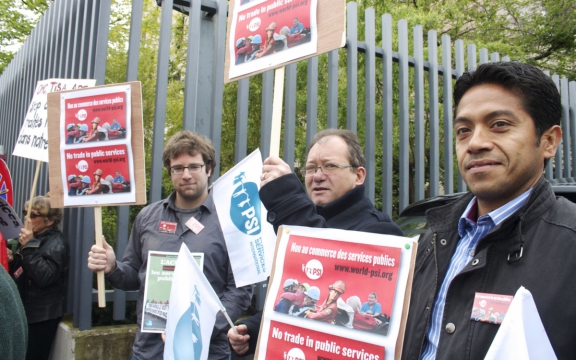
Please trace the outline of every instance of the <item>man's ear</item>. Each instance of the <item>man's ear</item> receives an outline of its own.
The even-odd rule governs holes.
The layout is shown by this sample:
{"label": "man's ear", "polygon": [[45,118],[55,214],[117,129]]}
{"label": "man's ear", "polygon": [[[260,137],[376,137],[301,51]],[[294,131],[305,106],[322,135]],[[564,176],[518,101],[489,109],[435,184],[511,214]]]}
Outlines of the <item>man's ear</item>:
{"label": "man's ear", "polygon": [[543,147],[543,154],[545,159],[552,158],[555,154],[562,138],[562,130],[559,125],[554,125],[543,133],[540,139],[540,146]]}
{"label": "man's ear", "polygon": [[365,180],[366,176],[366,169],[363,167],[360,167],[356,168],[356,180],[355,185],[358,186],[363,184]]}

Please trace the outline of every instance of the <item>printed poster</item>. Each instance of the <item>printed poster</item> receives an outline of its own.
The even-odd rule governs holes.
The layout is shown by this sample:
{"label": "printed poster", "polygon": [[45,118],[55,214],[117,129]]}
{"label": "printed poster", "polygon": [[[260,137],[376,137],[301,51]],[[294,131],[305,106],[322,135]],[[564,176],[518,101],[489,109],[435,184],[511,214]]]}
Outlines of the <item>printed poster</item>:
{"label": "printed poster", "polygon": [[[149,251],[148,256],[144,301],[141,328],[141,332],[158,333],[163,333],[166,327],[173,276],[178,256],[178,252],[169,252]],[[203,269],[204,253],[191,253],[200,268]]]}
{"label": "printed poster", "polygon": [[215,182],[212,191],[219,220],[226,244],[236,286],[240,287],[266,280],[270,273],[276,237],[272,225],[266,221],[267,212],[259,197],[260,176],[262,169],[262,157],[258,148]]}
{"label": "printed poster", "polygon": [[[317,229],[285,225],[279,235],[279,242],[264,312],[256,359],[343,359],[354,358],[380,360],[396,358],[397,342],[404,338],[400,333],[405,321],[402,315],[407,302],[405,298],[408,280],[413,269],[412,260],[416,253],[417,243],[412,239],[394,236],[332,229]],[[283,287],[294,283],[298,284],[294,287]]]}
{"label": "printed poster", "polygon": [[317,31],[317,0],[235,0],[228,42],[230,59],[229,79],[265,69],[277,67],[283,64],[302,57],[313,54],[317,51],[318,36]]}
{"label": "printed poster", "polygon": [[133,185],[134,167],[131,143],[131,122],[130,85],[124,84],[116,86],[90,89],[77,92],[63,93],[60,99],[60,142],[62,181],[64,192],[64,206],[91,205],[134,202],[137,194]]}
{"label": "printed poster", "polygon": [[95,86],[95,80],[91,79],[47,79],[38,81],[33,97],[27,112],[14,149],[13,155],[45,162],[49,162],[48,147],[47,116],[47,94],[51,92],[56,92],[68,90],[80,89]]}

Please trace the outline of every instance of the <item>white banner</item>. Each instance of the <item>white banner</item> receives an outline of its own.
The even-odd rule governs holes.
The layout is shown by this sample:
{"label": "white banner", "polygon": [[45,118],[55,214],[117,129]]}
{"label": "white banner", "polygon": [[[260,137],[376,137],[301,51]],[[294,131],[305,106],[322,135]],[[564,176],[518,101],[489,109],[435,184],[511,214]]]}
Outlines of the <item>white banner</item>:
{"label": "white banner", "polygon": [[94,86],[96,81],[92,79],[47,79],[38,81],[33,97],[27,112],[14,149],[13,155],[45,162],[49,162],[48,145],[47,118],[47,93],[68,90],[79,89]]}
{"label": "white banner", "polygon": [[260,176],[262,169],[262,161],[259,149],[257,149],[216,181],[213,187],[214,201],[227,247],[231,265],[237,287],[244,286],[266,280],[270,273],[276,237],[272,225],[267,222],[267,212],[259,197]]}
{"label": "white banner", "polygon": [[164,350],[164,359],[170,360],[207,359],[210,345],[210,341],[218,311],[223,307],[219,299],[185,244],[182,244],[173,276],[166,327],[166,340]]}
{"label": "white banner", "polygon": [[0,231],[3,235],[6,240],[19,237],[20,229],[24,226],[15,212],[15,211],[4,199],[0,197]]}

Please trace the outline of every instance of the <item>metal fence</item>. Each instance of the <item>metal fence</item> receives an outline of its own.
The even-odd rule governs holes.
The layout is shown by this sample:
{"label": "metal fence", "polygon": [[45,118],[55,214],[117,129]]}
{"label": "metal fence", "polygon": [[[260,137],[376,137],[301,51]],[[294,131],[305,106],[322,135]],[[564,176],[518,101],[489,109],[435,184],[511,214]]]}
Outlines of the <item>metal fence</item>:
{"label": "metal fence", "polygon": [[[306,60],[306,82],[298,81],[298,63],[286,66],[283,130],[283,157],[289,165],[296,162],[296,145],[304,141],[308,144],[322,123],[333,128],[345,123],[345,128],[362,133],[367,161],[367,196],[387,213],[399,212],[412,202],[432,196],[466,190],[466,186],[454,169],[452,122],[452,82],[467,69],[473,69],[479,64],[509,59],[476,47],[443,35],[439,46],[437,31],[429,31],[425,37],[421,25],[409,29],[406,20],[397,21],[397,51],[393,50],[393,21],[390,15],[382,15],[382,28],[377,30],[374,9],[367,9],[359,25],[357,3],[347,3],[347,48]],[[0,142],[9,153],[13,149],[37,81],[49,78],[95,78],[98,85],[104,85],[111,9],[111,0],[55,0],[0,79]],[[189,14],[188,52],[185,81],[183,128],[203,133],[211,138],[220,159],[222,142],[223,86],[227,6],[227,0],[164,0],[161,10],[151,163],[150,170],[150,203],[162,198],[162,153],[164,142],[170,43],[173,8]],[[74,326],[90,330],[92,302],[96,300],[92,285],[93,274],[86,268],[86,255],[94,241],[93,209],[88,208],[66,210],[63,228],[72,248],[67,312],[73,312]],[[554,160],[546,167],[546,177],[556,186],[574,185],[576,169],[576,82],[553,75],[562,96],[562,115],[563,141]],[[247,103],[253,78],[238,81],[237,94],[234,157],[236,162],[245,157],[248,151],[249,107]],[[261,75],[260,132],[260,148],[264,156],[269,155],[272,111],[273,70]],[[29,194],[34,171],[34,161],[8,155],[7,161],[14,181],[16,210],[20,211]],[[143,0],[133,0],[132,5],[126,81],[138,80],[139,48],[143,14]],[[116,255],[120,258],[127,244],[130,208],[123,206],[118,208]],[[107,301],[114,301],[114,320],[124,319],[126,300],[136,300],[135,292],[107,291]],[[297,90],[302,87],[307,90],[305,115],[297,113]],[[44,194],[48,189],[47,165],[43,164],[37,194]],[[297,119],[306,118],[306,139],[297,138]],[[318,96],[320,92],[326,97],[326,109],[319,109]],[[338,94],[339,81],[346,81],[346,95]],[[376,45],[376,31],[381,32],[382,44]],[[360,41],[358,31],[364,27],[364,40]],[[218,178],[221,170],[217,166],[213,179]],[[411,31],[413,48],[409,49]],[[319,112],[327,115],[319,120]],[[326,82],[327,89],[318,88]],[[320,68],[319,61],[326,65]]]}

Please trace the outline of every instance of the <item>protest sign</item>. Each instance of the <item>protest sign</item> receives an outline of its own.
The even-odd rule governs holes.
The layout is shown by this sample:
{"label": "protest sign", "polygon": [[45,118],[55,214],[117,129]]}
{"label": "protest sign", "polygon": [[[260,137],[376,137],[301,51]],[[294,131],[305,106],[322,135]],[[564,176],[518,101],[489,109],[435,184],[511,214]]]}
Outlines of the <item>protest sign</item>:
{"label": "protest sign", "polygon": [[208,358],[210,342],[218,310],[225,310],[218,297],[185,244],[182,244],[174,272],[172,289],[170,295],[170,306],[168,312],[166,331],[166,339],[164,349],[164,359],[197,359],[204,360]]}
{"label": "protest sign", "polygon": [[257,149],[217,180],[214,184],[212,192],[221,227],[225,240],[236,286],[239,287],[263,281],[269,276],[273,256],[275,236],[272,225],[266,221],[267,212],[259,197],[259,189],[262,160],[259,149]]}
{"label": "protest sign", "polygon": [[345,43],[345,1],[341,0],[258,0],[254,1],[240,0],[230,1],[225,66],[225,83],[238,80],[243,78],[342,47]]}
{"label": "protest sign", "polygon": [[49,148],[50,156],[50,181],[51,201],[52,207],[121,205],[146,203],[141,93],[140,82],[94,87],[75,91],[67,91],[48,95]]}
{"label": "protest sign", "polygon": [[87,79],[47,79],[38,81],[33,97],[27,112],[14,149],[13,155],[45,162],[49,162],[47,118],[47,93],[79,89],[90,87],[95,85],[95,80]]}
{"label": "protest sign", "polygon": [[11,206],[13,206],[13,189],[11,175],[6,163],[0,158],[0,198],[6,201]]}
{"label": "protest sign", "polygon": [[0,197],[0,231],[3,235],[5,239],[17,238],[23,225],[15,211],[6,200]]}
{"label": "protest sign", "polygon": [[[148,256],[144,296],[145,303],[143,308],[141,332],[162,333],[166,330],[166,323],[169,305],[170,294],[176,262],[178,258],[178,253],[172,252],[149,251]],[[190,253],[200,268],[203,269],[204,253]]]}
{"label": "protest sign", "polygon": [[[287,356],[334,359],[357,358],[377,360],[400,358],[417,242],[412,239],[394,236],[341,230],[309,228],[285,225],[278,232],[278,243],[255,359],[283,358]],[[293,282],[300,284],[295,294],[283,286]]]}

